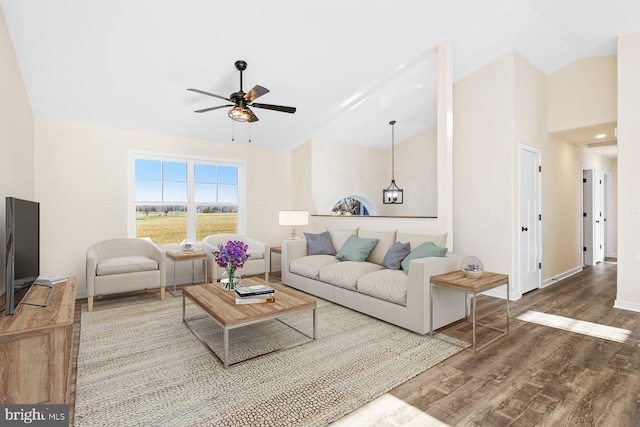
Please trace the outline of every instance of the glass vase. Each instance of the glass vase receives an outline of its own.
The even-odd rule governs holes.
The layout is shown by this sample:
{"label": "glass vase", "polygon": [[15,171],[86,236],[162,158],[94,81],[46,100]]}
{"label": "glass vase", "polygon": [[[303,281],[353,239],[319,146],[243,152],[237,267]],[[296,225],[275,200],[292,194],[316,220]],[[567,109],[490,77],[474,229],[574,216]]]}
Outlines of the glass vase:
{"label": "glass vase", "polygon": [[236,271],[232,273],[225,269],[221,276],[220,282],[222,286],[225,290],[234,291],[240,284],[241,279],[240,274]]}

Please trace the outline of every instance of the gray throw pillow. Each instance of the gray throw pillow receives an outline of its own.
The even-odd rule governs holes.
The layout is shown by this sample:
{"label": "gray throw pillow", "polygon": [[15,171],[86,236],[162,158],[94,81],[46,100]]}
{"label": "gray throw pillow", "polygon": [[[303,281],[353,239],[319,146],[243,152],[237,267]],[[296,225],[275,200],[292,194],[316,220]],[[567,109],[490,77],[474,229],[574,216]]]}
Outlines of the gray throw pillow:
{"label": "gray throw pillow", "polygon": [[389,249],[383,258],[382,265],[387,268],[391,270],[399,270],[401,267],[401,262],[411,251],[411,247],[409,242],[405,243],[395,242]]}
{"label": "gray throw pillow", "polygon": [[307,233],[303,233],[306,239],[307,243],[307,255],[336,255],[336,253],[332,243],[330,233],[327,231],[317,234]]}

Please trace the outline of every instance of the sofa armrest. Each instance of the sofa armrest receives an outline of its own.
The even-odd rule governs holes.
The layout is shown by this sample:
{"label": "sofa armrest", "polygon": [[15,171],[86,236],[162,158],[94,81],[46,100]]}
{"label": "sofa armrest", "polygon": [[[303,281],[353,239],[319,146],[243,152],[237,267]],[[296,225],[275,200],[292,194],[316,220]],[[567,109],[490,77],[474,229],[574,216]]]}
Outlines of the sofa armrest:
{"label": "sofa armrest", "polygon": [[98,258],[94,250],[90,248],[87,252],[86,259],[86,286],[87,296],[95,296],[95,280]]}
{"label": "sofa armrest", "polygon": [[282,267],[282,271],[289,271],[289,266],[291,261],[298,258],[303,257],[307,255],[307,244],[306,240],[283,240],[282,243],[282,252],[281,257]]}
{"label": "sofa armrest", "polygon": [[[442,274],[461,269],[462,260],[467,256],[464,254],[450,252],[444,257],[432,257],[415,259],[410,262],[409,273],[409,279],[407,287],[407,306],[413,312],[418,312],[423,313],[424,328],[425,332],[429,330],[430,308],[429,309],[430,280],[431,276]],[[464,308],[464,305],[457,304],[462,294],[454,291],[449,295],[443,295],[441,301],[433,302],[453,310],[446,314],[435,318],[434,317],[435,329],[459,319],[458,307]]]}

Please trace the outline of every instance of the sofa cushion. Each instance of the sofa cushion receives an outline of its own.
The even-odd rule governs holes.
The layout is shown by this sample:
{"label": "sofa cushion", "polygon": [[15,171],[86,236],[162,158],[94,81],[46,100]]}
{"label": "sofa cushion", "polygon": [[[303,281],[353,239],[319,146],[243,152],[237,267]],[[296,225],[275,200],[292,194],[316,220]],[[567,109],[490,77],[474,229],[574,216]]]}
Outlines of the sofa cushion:
{"label": "sofa cushion", "polygon": [[407,306],[407,295],[408,277],[399,270],[393,270],[383,269],[383,270],[367,274],[360,277],[357,282],[357,288],[358,292],[367,295],[404,306]]}
{"label": "sofa cushion", "polygon": [[357,290],[357,282],[360,277],[368,273],[380,270],[384,267],[372,263],[364,262],[345,261],[323,267],[320,271],[319,277],[321,281],[336,286],[354,291]]}
{"label": "sofa cushion", "polygon": [[336,253],[332,243],[330,233],[327,231],[317,234],[307,233],[303,233],[306,239],[307,243],[307,255],[335,255]]}
{"label": "sofa cushion", "polygon": [[127,257],[119,257],[107,258],[99,262],[96,269],[96,276],[102,276],[127,273],[142,271],[158,270],[158,262],[147,257],[137,256],[129,256]]}
{"label": "sofa cushion", "polygon": [[416,248],[423,243],[428,242],[432,242],[438,246],[442,247],[446,247],[447,233],[436,235],[426,235],[406,233],[397,233],[396,238],[396,242],[409,242],[412,248]]}
{"label": "sofa cushion", "polygon": [[340,250],[346,241],[350,236],[357,236],[358,228],[353,229],[329,229],[329,233],[330,233],[333,246],[336,252]]}
{"label": "sofa cushion", "polygon": [[387,268],[393,270],[399,270],[401,267],[401,261],[411,252],[411,248],[410,243],[395,242],[389,249],[385,255],[383,259],[382,265]]}
{"label": "sofa cushion", "polygon": [[298,258],[290,262],[289,268],[290,272],[296,274],[313,279],[319,279],[319,273],[322,268],[329,265],[338,263],[340,262],[334,256],[328,255],[312,255]]}
{"label": "sofa cushion", "polygon": [[359,238],[354,236],[350,236],[336,255],[336,258],[343,261],[349,261],[362,262],[366,260],[372,250],[378,244],[378,239],[366,238]]}
{"label": "sofa cushion", "polygon": [[401,263],[402,268],[407,275],[409,270],[410,260],[417,259],[429,257],[442,257],[446,256],[447,248],[440,247],[436,245],[432,242],[427,242],[420,245],[410,252],[404,259]]}
{"label": "sofa cushion", "polygon": [[392,231],[384,232],[364,230],[360,229],[358,232],[358,238],[374,238],[379,240],[377,244],[370,253],[366,260],[366,261],[378,264],[379,265],[383,265],[383,260],[387,252],[396,241],[396,231]]}

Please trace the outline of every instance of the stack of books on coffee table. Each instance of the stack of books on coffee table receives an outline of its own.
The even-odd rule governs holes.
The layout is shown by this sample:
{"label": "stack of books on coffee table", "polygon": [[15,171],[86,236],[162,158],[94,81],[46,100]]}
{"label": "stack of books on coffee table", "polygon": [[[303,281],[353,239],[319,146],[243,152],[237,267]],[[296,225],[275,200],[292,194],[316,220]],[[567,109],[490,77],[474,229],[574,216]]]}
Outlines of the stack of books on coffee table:
{"label": "stack of books on coffee table", "polygon": [[236,293],[235,304],[254,304],[275,302],[275,290],[267,285],[253,285],[255,286],[241,287],[236,288]]}

